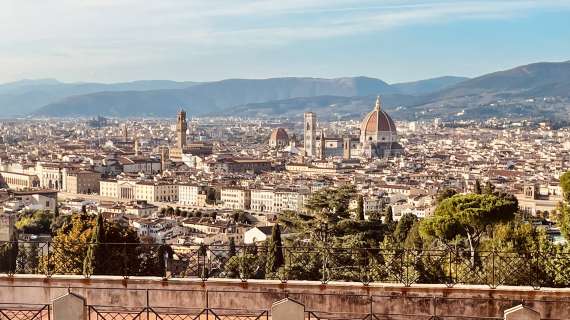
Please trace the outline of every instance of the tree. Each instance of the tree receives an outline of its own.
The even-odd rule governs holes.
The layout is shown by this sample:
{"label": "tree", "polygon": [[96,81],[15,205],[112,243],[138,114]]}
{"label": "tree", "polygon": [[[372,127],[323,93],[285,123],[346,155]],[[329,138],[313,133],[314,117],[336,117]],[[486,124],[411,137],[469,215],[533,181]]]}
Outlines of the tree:
{"label": "tree", "polygon": [[442,190],[437,194],[436,201],[437,204],[441,203],[442,201],[453,196],[457,194],[457,191],[454,189],[450,188],[446,188]]}
{"label": "tree", "polygon": [[491,195],[494,194],[496,187],[489,181],[487,181],[483,189],[483,194]]}
{"label": "tree", "polygon": [[357,219],[361,221],[365,220],[364,213],[364,200],[362,195],[358,195],[357,202],[357,206],[356,210],[357,214]]}
{"label": "tree", "polygon": [[434,238],[440,240],[445,245],[458,238],[465,238],[471,254],[471,264],[475,265],[475,251],[479,244],[480,239],[487,227],[500,223],[507,222],[513,219],[518,208],[518,204],[508,199],[490,195],[468,194],[466,195],[456,195],[450,198],[446,199],[437,206],[433,216],[423,220],[420,227],[420,231],[423,237],[427,239]]}
{"label": "tree", "polygon": [[383,223],[388,225],[394,223],[393,216],[392,206],[387,206],[385,210]]}
{"label": "tree", "polygon": [[105,231],[104,220],[102,214],[99,214],[97,217],[96,222],[91,235],[91,241],[87,245],[87,253],[84,260],[83,269],[83,274],[88,276],[97,273],[101,271],[97,264],[101,264],[103,259],[101,255],[102,254],[101,241],[103,240]]}
{"label": "tree", "polygon": [[212,188],[208,188],[206,195],[206,203],[208,204],[212,204],[216,203],[217,198],[217,194],[216,189]]}
{"label": "tree", "polygon": [[19,250],[19,245],[17,239],[16,241],[0,243],[0,273],[14,273],[17,269],[17,261]]}
{"label": "tree", "polygon": [[473,193],[477,194],[481,194],[483,193],[481,185],[479,180],[477,179],[475,182],[474,191]]}
{"label": "tree", "polygon": [[230,258],[236,255],[236,248],[235,241],[233,237],[232,236],[229,240],[228,251],[228,258]]}
{"label": "tree", "polygon": [[175,211],[174,209],[174,215],[178,217],[182,216],[181,215],[181,209],[179,207],[176,207]]}
{"label": "tree", "polygon": [[560,185],[562,189],[564,198],[567,203],[570,202],[570,171],[567,172],[560,176]]}
{"label": "tree", "polygon": [[49,234],[51,231],[51,224],[54,217],[52,213],[48,211],[41,210],[37,210],[32,212],[27,212],[20,214],[18,220],[15,225],[17,229],[23,233],[32,234]]}
{"label": "tree", "polygon": [[284,258],[282,248],[282,244],[281,233],[279,224],[275,224],[272,229],[272,234],[270,239],[268,243],[268,249],[266,269],[266,275],[277,272],[280,267],[284,265]]}
{"label": "tree", "polygon": [[[124,227],[116,223],[99,223],[100,215],[95,217],[85,214],[79,213],[72,215],[70,222],[63,225],[53,238],[49,251],[49,259],[45,255],[40,262],[40,267],[45,272],[64,274],[82,274],[87,260],[87,267],[86,271],[90,271],[94,274],[123,275],[127,272],[132,275],[140,275],[142,268],[141,259],[150,254],[156,248],[148,246],[142,246],[136,232],[132,229]],[[99,244],[94,246],[95,250],[88,254],[95,258],[87,258],[89,249],[93,241],[94,233],[99,235],[94,239],[99,239]]]}
{"label": "tree", "polygon": [[317,223],[325,223],[334,224],[341,220],[350,218],[349,206],[350,200],[354,197],[355,187],[351,185],[345,185],[336,189],[326,189],[320,190],[313,194],[313,196],[309,198],[306,204],[307,209],[313,214]]}
{"label": "tree", "polygon": [[393,234],[394,240],[398,243],[404,243],[407,238],[409,233],[413,226],[418,220],[416,216],[410,213],[405,213],[400,219],[397,224]]}

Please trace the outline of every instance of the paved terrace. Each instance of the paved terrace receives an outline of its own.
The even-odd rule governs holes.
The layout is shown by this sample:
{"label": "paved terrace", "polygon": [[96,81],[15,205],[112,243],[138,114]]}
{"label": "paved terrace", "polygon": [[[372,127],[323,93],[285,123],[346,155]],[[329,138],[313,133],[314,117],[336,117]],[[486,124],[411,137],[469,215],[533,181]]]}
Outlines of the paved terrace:
{"label": "paved terrace", "polygon": [[[493,289],[485,285],[456,285],[452,288],[445,285],[414,284],[410,286],[397,284],[337,282],[291,281],[285,282],[270,280],[209,279],[205,281],[198,279],[174,279],[164,280],[159,277],[134,277],[94,276],[90,277],[57,275],[49,277],[38,275],[0,276],[0,319],[71,319],[60,313],[56,314],[52,302],[58,298],[70,293],[82,298],[81,303],[85,312],[80,319],[167,319],[171,320],[202,319],[278,319],[276,309],[270,309],[275,302],[288,298],[299,303],[304,308],[303,319],[514,319],[504,317],[505,310],[515,307],[513,315],[522,310],[541,317],[525,318],[519,315],[516,319],[570,319],[570,288],[541,288],[505,286]],[[65,300],[64,311],[71,312],[71,304]],[[295,320],[291,314],[282,319]],[[287,307],[290,312],[295,308]]]}

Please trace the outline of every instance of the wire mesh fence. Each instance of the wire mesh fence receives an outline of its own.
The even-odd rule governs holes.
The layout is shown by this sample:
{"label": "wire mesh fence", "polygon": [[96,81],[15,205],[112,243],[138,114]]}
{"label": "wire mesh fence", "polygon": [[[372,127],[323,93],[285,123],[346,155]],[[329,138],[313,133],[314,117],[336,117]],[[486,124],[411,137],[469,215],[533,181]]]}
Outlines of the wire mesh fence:
{"label": "wire mesh fence", "polygon": [[73,274],[89,277],[96,275],[119,275],[127,278],[133,276],[154,276],[166,278],[198,278],[204,280],[211,278],[228,278],[246,281],[250,279],[271,279],[285,282],[291,280],[311,280],[326,283],[333,281],[360,282],[366,285],[373,283],[395,283],[407,286],[414,284],[444,284],[450,287],[461,284],[486,285],[493,289],[503,285],[542,287],[570,287],[570,253],[530,251],[518,252],[490,251],[471,251],[454,248],[439,250],[423,250],[404,248],[391,249],[379,248],[319,248],[307,246],[270,248],[263,246],[240,246],[206,245],[192,246],[127,243],[45,243],[21,242],[0,242],[0,273],[11,274],[42,274],[47,276]]}

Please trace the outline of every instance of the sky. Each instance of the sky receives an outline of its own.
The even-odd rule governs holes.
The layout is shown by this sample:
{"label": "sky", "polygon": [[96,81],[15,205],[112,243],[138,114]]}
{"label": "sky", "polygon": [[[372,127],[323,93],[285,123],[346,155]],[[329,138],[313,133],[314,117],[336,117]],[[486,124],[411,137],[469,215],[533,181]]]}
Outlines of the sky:
{"label": "sky", "polygon": [[67,82],[87,81],[100,82],[115,82],[149,79],[165,79],[181,81],[211,81],[229,78],[259,78],[300,76],[329,78],[360,75],[380,78],[390,83],[423,79],[445,75],[474,76],[540,61],[570,61],[570,0],[540,0],[536,1],[502,0],[472,1],[454,0],[148,0],[0,0],[0,83],[26,79],[53,78]]}

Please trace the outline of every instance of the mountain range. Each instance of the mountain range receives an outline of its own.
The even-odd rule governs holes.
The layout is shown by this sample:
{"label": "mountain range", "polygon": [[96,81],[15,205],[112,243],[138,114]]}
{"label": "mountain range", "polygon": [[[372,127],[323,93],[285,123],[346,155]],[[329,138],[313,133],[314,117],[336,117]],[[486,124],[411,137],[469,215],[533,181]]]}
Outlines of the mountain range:
{"label": "mountain range", "polygon": [[99,115],[115,117],[172,117],[181,106],[191,115],[281,116],[290,117],[300,116],[303,111],[311,110],[333,118],[347,118],[360,116],[372,107],[376,95],[382,95],[385,107],[397,118],[415,119],[419,118],[460,116],[475,118],[495,116],[543,116],[562,115],[567,117],[570,103],[570,61],[554,63],[537,63],[485,75],[472,79],[448,76],[412,82],[389,84],[379,79],[364,77],[348,77],[331,79],[313,78],[232,79],[210,82],[179,82],[164,80],[151,80],[109,84],[93,83],[63,83],[53,79],[26,80],[0,85],[0,109],[3,117],[24,116],[57,117],[91,117]]}

